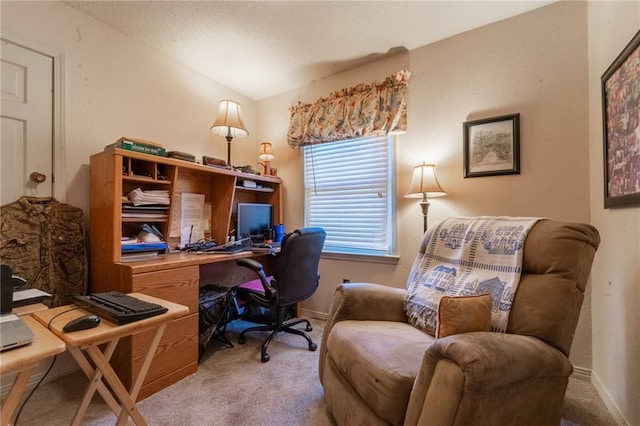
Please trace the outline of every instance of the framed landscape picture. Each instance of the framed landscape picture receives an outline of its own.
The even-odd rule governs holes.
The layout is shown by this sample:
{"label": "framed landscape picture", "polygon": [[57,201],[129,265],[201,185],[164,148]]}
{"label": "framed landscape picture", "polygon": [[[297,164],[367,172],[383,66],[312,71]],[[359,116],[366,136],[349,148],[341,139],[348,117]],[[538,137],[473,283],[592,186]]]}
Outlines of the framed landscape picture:
{"label": "framed landscape picture", "polygon": [[603,122],[604,162],[604,208],[636,206],[640,204],[640,32],[638,32],[602,76]]}
{"label": "framed landscape picture", "polygon": [[519,114],[512,114],[502,116],[465,122],[463,126],[463,133],[464,177],[475,177],[514,174],[520,174],[520,163]]}

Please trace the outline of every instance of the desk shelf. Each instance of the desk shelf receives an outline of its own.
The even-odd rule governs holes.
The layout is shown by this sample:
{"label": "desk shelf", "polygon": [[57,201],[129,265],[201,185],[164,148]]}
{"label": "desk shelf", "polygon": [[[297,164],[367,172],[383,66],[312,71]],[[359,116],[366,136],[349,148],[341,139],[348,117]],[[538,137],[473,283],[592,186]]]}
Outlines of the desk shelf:
{"label": "desk shelf", "polygon": [[121,219],[123,223],[145,223],[149,222],[160,223],[165,223],[169,220],[166,218],[157,218],[137,217],[122,217]]}
{"label": "desk shelf", "polygon": [[273,188],[266,187],[262,188],[253,188],[240,186],[236,186],[236,191],[256,192],[261,193],[259,192],[266,193],[270,193],[275,192]]}

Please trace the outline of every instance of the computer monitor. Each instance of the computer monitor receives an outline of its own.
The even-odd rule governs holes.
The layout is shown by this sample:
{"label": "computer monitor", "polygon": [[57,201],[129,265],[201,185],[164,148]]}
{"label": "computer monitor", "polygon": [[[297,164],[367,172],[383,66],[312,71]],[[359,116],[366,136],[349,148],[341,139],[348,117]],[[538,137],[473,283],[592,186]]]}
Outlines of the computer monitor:
{"label": "computer monitor", "polygon": [[255,242],[261,242],[263,239],[263,230],[271,228],[272,224],[272,205],[268,204],[250,203],[237,203],[237,228],[236,237],[238,240],[249,237]]}

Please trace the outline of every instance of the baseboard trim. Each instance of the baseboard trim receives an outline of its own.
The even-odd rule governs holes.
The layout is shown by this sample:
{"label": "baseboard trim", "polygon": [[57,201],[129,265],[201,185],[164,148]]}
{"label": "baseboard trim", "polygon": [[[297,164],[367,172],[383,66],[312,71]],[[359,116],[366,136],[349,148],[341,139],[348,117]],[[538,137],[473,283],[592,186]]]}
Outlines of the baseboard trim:
{"label": "baseboard trim", "polygon": [[608,411],[611,415],[616,423],[621,426],[629,426],[629,424],[624,417],[610,396],[608,391],[602,384],[598,378],[596,373],[590,369],[576,366],[570,378],[590,382],[596,392]]}
{"label": "baseboard trim", "polygon": [[592,377],[592,370],[587,368],[575,366],[571,378],[579,380],[586,381],[590,382]]}
{"label": "baseboard trim", "polygon": [[[52,369],[43,381],[43,384],[50,382],[71,374],[79,370],[77,363],[75,361],[67,351],[65,351],[57,356],[56,360]],[[28,394],[42,378],[46,372],[50,365],[52,358],[42,361],[32,374],[27,385],[27,390],[24,394]],[[1,395],[0,399],[4,400],[8,394],[16,374],[9,374],[2,377]]]}
{"label": "baseboard trim", "polygon": [[625,418],[609,394],[608,390],[605,387],[600,381],[596,373],[591,370],[591,383],[598,394],[603,403],[614,419],[618,425],[623,426],[629,426],[630,424]]}
{"label": "baseboard trim", "polygon": [[301,314],[306,317],[319,319],[324,320],[326,320],[328,316],[327,313],[320,312],[302,308],[301,310]]}

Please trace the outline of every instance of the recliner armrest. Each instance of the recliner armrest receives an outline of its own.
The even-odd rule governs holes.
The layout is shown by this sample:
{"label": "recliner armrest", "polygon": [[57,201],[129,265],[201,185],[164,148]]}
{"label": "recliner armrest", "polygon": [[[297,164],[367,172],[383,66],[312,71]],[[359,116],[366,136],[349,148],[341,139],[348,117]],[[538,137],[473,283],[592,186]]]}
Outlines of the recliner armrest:
{"label": "recliner armrest", "polygon": [[[454,407],[446,401],[458,398],[457,393],[468,392],[490,392],[493,388],[507,387],[516,382],[543,377],[567,378],[572,372],[573,368],[567,357],[558,349],[534,337],[490,332],[473,332],[449,336],[435,341],[426,351],[410,397],[405,424],[417,424],[421,411],[430,409],[433,404],[443,407]],[[432,382],[437,383],[441,378],[436,377],[438,364],[443,361],[453,363],[457,368],[458,374],[464,378],[458,382],[460,389],[448,395],[440,389],[439,395],[437,389],[430,389]],[[448,383],[457,382],[449,376]]]}
{"label": "recliner armrest", "polygon": [[407,318],[404,309],[404,303],[405,289],[394,288],[372,283],[344,283],[337,286],[334,295],[334,299],[328,317],[325,331],[338,321],[349,320],[379,320],[384,321],[407,322]]}
{"label": "recliner armrest", "polygon": [[338,322],[346,320],[372,320],[402,322],[408,322],[404,309],[404,303],[405,289],[394,288],[372,283],[344,283],[337,286],[334,293],[334,297],[324,329],[319,358],[320,380],[323,381],[323,372],[326,355],[326,341],[334,325]]}

